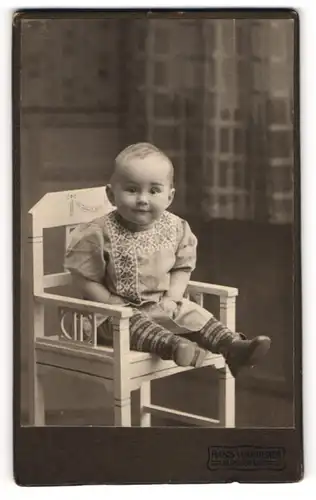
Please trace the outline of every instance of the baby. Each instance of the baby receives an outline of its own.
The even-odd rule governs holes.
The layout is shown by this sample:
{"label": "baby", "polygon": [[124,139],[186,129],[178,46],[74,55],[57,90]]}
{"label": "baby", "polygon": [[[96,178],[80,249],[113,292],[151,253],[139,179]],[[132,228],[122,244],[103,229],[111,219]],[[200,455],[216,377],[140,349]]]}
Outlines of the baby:
{"label": "baby", "polygon": [[[208,351],[223,354],[234,377],[242,367],[255,365],[269,351],[271,340],[267,337],[261,336],[248,340],[242,335],[231,331],[204,308],[184,297],[191,273],[196,263],[197,240],[186,221],[167,211],[174,198],[175,190],[173,186],[173,164],[163,152],[149,143],[138,143],[123,150],[116,158],[114,172],[106,189],[109,200],[117,208],[108,214],[78,227],[74,232],[65,257],[65,266],[71,272],[75,284],[80,290],[85,299],[111,304],[118,304],[132,307],[134,313],[130,320],[130,345],[133,350],[153,353],[164,359],[170,359],[180,366],[201,366]],[[98,337],[104,340],[111,336],[111,318],[101,317],[98,322]],[[194,341],[181,334],[195,332]]]}

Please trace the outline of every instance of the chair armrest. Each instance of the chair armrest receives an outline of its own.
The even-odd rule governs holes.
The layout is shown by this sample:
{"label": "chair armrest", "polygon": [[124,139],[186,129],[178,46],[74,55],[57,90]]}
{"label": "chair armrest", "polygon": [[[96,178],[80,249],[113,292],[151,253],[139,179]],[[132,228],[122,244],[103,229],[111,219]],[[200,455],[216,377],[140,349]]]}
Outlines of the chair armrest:
{"label": "chair armrest", "polygon": [[221,285],[211,284],[195,281],[189,281],[188,288],[189,292],[197,293],[201,293],[223,297],[236,297],[238,294],[238,289],[236,288]]}
{"label": "chair armrest", "polygon": [[128,318],[132,316],[132,310],[130,307],[126,307],[113,305],[109,305],[91,301],[51,294],[43,292],[34,294],[34,298],[36,302],[43,303],[48,303],[70,308],[75,309],[79,308],[81,311],[85,311],[90,312],[99,313],[121,319],[124,318]]}

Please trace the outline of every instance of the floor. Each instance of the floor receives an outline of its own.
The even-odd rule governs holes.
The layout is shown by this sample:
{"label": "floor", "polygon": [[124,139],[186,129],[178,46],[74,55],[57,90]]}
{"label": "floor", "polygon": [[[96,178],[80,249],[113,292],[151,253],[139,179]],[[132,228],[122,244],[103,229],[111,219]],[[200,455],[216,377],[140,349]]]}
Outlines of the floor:
{"label": "floor", "polygon": [[[111,395],[104,392],[101,386],[81,381],[57,378],[46,380],[45,390],[47,409],[46,421],[48,425],[73,425],[78,426],[86,425],[109,426],[113,425],[113,416]],[[168,406],[180,410],[216,418],[217,414],[217,402],[218,398],[216,376],[211,368],[205,368],[200,370],[199,380],[192,376],[190,372],[169,377],[168,381],[153,381],[152,386],[152,400],[155,404]],[[277,394],[242,387],[237,381],[236,388],[236,427],[292,427],[292,398],[288,395]],[[137,410],[138,392],[132,394],[132,425],[139,425]],[[153,419],[153,425],[163,426],[170,425],[182,425],[178,422],[159,419]],[[21,421],[27,423],[25,410]]]}

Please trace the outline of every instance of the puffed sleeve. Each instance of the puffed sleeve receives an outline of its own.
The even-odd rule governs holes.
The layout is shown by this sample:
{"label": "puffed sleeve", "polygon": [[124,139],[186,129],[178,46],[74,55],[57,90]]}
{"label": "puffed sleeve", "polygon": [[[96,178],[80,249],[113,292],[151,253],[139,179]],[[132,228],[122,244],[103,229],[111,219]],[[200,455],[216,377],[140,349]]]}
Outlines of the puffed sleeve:
{"label": "puffed sleeve", "polygon": [[173,269],[180,269],[185,271],[192,272],[195,268],[196,264],[197,242],[197,237],[193,234],[189,225],[186,221],[182,220],[181,223],[181,229],[180,238],[178,246],[176,253],[176,260]]}
{"label": "puffed sleeve", "polygon": [[71,240],[66,250],[64,262],[65,268],[74,274],[76,274],[96,282],[102,283],[104,276],[106,263],[104,253],[104,236],[102,227],[95,223],[81,224],[73,231]]}

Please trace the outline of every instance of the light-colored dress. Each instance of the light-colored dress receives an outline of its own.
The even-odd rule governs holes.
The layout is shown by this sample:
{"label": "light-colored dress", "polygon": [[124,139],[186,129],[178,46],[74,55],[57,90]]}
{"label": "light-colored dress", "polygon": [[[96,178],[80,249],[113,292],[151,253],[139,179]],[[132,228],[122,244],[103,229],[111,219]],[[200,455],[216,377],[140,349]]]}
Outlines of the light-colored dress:
{"label": "light-colored dress", "polygon": [[180,269],[191,273],[195,267],[196,261],[197,240],[186,221],[169,212],[165,211],[150,229],[136,232],[132,232],[124,226],[118,212],[114,210],[108,214],[92,221],[78,226],[73,232],[71,241],[66,251],[65,260],[65,266],[71,273],[80,275],[86,278],[104,285],[109,292],[122,298],[127,305],[144,312],[153,320],[174,333],[182,333],[200,330],[213,315],[197,304],[185,298],[180,301],[177,308],[172,317],[165,312],[160,304],[161,297],[168,291],[172,272]]}

